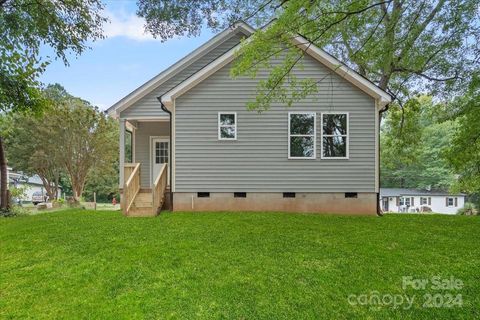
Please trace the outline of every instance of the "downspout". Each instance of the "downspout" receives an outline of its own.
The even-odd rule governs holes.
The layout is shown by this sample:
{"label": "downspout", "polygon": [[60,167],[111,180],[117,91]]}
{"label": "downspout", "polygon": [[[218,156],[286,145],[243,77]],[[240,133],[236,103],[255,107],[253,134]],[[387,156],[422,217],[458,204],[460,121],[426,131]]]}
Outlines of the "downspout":
{"label": "downspout", "polygon": [[169,144],[170,148],[169,157],[169,174],[170,194],[170,199],[171,211],[173,211],[173,193],[172,189],[173,185],[172,182],[173,174],[173,170],[172,153],[173,155],[172,146],[172,134],[173,130],[172,123],[172,112],[167,109],[163,103],[161,99],[162,95],[157,97],[157,100],[160,102],[161,108],[163,111],[169,114],[169,121],[170,131]]}
{"label": "downspout", "polygon": [[379,181],[378,180],[379,187],[379,193],[377,193],[377,215],[380,217],[384,215],[381,213],[380,197],[381,181],[381,164],[380,166],[381,160],[381,155],[380,151],[381,146],[380,141],[380,130],[381,120],[382,114],[388,110],[389,106],[389,104],[387,104],[379,111],[378,115],[379,119],[378,118],[379,124],[379,133],[378,154],[379,159],[378,163]]}

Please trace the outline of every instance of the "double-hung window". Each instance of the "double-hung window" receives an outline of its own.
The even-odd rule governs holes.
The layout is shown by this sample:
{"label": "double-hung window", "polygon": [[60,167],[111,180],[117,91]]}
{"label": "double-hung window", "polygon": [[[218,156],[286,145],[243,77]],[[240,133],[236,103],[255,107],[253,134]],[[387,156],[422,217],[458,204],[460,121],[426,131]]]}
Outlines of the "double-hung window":
{"label": "double-hung window", "polygon": [[322,125],[321,156],[322,159],[348,159],[349,155],[349,127],[349,117],[348,113],[334,112],[336,113],[322,113],[322,117],[321,121]]}
{"label": "double-hung window", "polygon": [[316,114],[313,112],[290,112],[288,121],[288,159],[316,159]]}
{"label": "double-hung window", "polygon": [[447,200],[447,207],[453,207],[454,205],[454,198],[452,197],[448,197]]}
{"label": "double-hung window", "polygon": [[218,117],[218,140],[237,140],[237,114],[234,112],[219,112]]}

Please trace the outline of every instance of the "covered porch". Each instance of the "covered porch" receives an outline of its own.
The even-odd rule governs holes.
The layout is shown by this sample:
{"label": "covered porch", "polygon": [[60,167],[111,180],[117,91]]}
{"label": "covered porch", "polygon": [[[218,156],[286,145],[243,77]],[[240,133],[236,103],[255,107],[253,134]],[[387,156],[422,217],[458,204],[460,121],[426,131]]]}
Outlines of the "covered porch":
{"label": "covered porch", "polygon": [[123,214],[129,216],[155,216],[163,209],[168,209],[169,188],[170,124],[169,119],[163,117],[154,119],[120,119],[120,176],[121,206]]}

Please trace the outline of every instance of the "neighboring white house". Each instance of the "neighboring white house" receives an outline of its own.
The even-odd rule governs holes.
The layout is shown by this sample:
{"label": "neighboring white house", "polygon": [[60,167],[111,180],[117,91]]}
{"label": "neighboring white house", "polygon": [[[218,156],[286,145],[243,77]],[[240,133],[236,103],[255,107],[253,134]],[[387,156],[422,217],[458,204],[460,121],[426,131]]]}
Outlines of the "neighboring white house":
{"label": "neighboring white house", "polygon": [[380,188],[380,205],[383,212],[429,212],[447,214],[456,214],[459,208],[463,208],[465,201],[465,194],[453,194],[442,191],[432,191],[415,189],[393,188]]}
{"label": "neighboring white house", "polygon": [[[42,181],[38,175],[29,176],[24,174],[21,172],[16,172],[11,169],[13,168],[8,168],[8,181],[10,189],[18,187],[26,187],[25,196],[20,199],[23,202],[31,202],[33,194],[37,192],[41,193],[42,195],[46,196],[46,192],[44,187]],[[61,188],[59,188],[58,193],[58,197],[60,198],[62,194]]]}

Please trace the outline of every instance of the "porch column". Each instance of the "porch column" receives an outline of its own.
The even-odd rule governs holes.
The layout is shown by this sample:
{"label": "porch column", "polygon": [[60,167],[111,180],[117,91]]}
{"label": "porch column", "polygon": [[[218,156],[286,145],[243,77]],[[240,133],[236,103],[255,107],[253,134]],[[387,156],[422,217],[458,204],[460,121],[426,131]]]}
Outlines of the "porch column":
{"label": "porch column", "polygon": [[119,147],[119,179],[119,188],[123,188],[124,183],[124,175],[125,147],[125,128],[126,130],[125,123],[125,119],[120,119],[119,124],[120,122]]}

